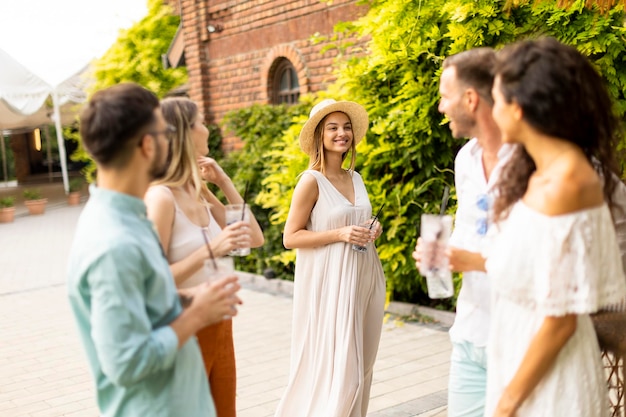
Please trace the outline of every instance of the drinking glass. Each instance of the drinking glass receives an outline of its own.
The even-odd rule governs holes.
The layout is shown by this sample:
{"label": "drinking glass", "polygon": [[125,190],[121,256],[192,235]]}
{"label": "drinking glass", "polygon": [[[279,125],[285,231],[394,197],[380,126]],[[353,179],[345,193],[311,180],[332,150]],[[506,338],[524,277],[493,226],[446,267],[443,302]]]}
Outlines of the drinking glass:
{"label": "drinking glass", "polygon": [[[374,226],[377,219],[375,216],[370,216],[372,217],[366,218],[361,217],[360,221],[358,223],[359,226],[367,228],[370,230],[370,235],[373,235],[374,231]],[[361,246],[353,243],[352,248],[354,250],[363,253],[367,252],[367,247],[365,246]]]}
{"label": "drinking glass", "polygon": [[452,228],[452,217],[448,215],[439,215],[423,214],[421,217],[421,228],[420,232],[422,253],[419,272],[426,278],[428,290],[428,294],[430,298],[446,298],[451,297],[454,293],[454,289],[452,279],[452,274],[449,268],[449,260],[445,253]]}
{"label": "drinking glass", "polygon": [[[250,222],[250,212],[248,206],[244,204],[229,204],[225,206],[225,220],[227,225],[235,223],[239,221],[243,221],[249,224]],[[250,247],[241,247],[232,250],[228,255],[235,256],[246,256],[250,254]]]}
{"label": "drinking glass", "polygon": [[[233,258],[229,256],[217,258],[209,258],[204,261],[204,267],[207,272],[208,278],[210,282],[216,281],[222,278],[228,277],[234,275],[234,262]],[[223,317],[224,320],[229,320],[232,318],[229,314]],[[230,288],[233,284],[227,284],[225,288]],[[236,303],[231,306],[236,310],[237,308]]]}
{"label": "drinking glass", "polygon": [[194,274],[179,285],[180,288],[188,288],[196,286],[206,282],[212,282],[224,277],[234,275],[234,263],[232,257],[221,257],[219,258],[207,258],[204,262],[204,269]]}
{"label": "drinking glass", "polygon": [[233,258],[226,256],[222,257],[205,259],[204,263],[204,267],[207,271],[209,282],[212,282],[220,279],[234,274],[234,263]]}

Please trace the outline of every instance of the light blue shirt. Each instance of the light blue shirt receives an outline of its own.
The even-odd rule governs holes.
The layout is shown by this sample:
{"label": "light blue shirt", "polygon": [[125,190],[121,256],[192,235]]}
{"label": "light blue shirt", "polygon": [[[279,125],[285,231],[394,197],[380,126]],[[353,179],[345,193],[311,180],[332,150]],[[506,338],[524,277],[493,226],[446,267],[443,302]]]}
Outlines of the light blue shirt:
{"label": "light blue shirt", "polygon": [[80,217],[70,256],[68,268],[68,288],[70,302],[95,380],[98,406],[103,417],[134,417],[143,416],[182,417],[199,417],[216,416],[200,351],[195,336],[178,350],[178,337],[169,325],[182,311],[173,278],[152,224],[146,217],[146,208],[142,200],[131,196],[91,186],[90,198]]}

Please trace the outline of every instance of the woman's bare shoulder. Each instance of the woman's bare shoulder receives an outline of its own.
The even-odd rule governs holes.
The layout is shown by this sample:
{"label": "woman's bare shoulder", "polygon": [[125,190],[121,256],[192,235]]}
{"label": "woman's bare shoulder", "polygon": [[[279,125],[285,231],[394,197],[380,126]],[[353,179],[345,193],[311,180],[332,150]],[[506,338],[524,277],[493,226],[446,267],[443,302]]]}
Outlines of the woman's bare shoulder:
{"label": "woman's bare shoulder", "polygon": [[292,204],[307,206],[313,206],[317,200],[319,195],[319,189],[317,180],[315,176],[307,172],[305,172],[299,179],[294,189],[292,199]]}
{"label": "woman's bare shoulder", "polygon": [[306,171],[301,174],[297,184],[296,183],[296,188],[299,188],[307,190],[318,190],[318,184],[316,176],[310,171]]}
{"label": "woman's bare shoulder", "polygon": [[603,195],[602,183],[599,177],[590,166],[572,166],[564,169],[544,182],[533,191],[534,197],[532,201],[536,209],[547,215],[560,215],[574,212],[596,207],[602,204],[604,200]]}
{"label": "woman's bare shoulder", "polygon": [[174,196],[171,190],[167,186],[161,185],[151,185],[147,191],[144,196],[144,200],[148,206],[155,205],[173,205],[175,201]]}

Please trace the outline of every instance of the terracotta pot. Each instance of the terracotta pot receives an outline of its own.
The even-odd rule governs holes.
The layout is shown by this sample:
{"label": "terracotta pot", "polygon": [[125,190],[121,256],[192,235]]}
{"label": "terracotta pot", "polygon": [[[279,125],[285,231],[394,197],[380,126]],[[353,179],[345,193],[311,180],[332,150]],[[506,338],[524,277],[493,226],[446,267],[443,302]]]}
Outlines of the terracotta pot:
{"label": "terracotta pot", "polygon": [[81,196],[80,192],[70,192],[67,197],[68,199],[68,205],[74,206],[72,205],[79,205]]}
{"label": "terracotta pot", "polygon": [[26,200],[24,203],[27,208],[28,208],[29,214],[34,215],[39,215],[44,214],[46,205],[47,203],[47,198],[43,198],[45,199],[31,200]]}
{"label": "terracotta pot", "polygon": [[15,207],[6,207],[0,209],[0,223],[9,223],[14,221]]}

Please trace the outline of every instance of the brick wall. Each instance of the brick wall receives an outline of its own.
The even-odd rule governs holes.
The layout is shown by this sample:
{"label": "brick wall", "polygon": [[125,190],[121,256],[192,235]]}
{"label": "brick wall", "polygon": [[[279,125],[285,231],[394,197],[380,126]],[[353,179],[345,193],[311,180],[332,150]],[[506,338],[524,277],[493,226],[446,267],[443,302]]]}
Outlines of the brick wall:
{"label": "brick wall", "polygon": [[[315,34],[322,36],[332,36],[334,26],[337,22],[354,20],[365,13],[367,9],[363,6],[357,6],[355,0],[335,0],[331,2],[321,2],[317,0],[182,0],[182,15],[184,32],[186,65],[189,73],[189,93],[192,99],[198,102],[208,122],[219,124],[226,112],[258,103],[268,103],[273,65],[280,57],[288,58],[296,69],[301,94],[325,89],[329,82],[333,81],[332,66],[338,51],[331,49],[322,53],[328,42],[314,43],[309,39]],[[236,148],[239,144],[237,138],[229,137],[228,132],[223,132],[225,137],[224,146],[225,150]],[[222,30],[211,33],[206,29],[209,24]]]}

